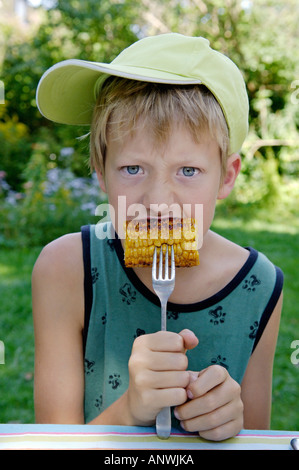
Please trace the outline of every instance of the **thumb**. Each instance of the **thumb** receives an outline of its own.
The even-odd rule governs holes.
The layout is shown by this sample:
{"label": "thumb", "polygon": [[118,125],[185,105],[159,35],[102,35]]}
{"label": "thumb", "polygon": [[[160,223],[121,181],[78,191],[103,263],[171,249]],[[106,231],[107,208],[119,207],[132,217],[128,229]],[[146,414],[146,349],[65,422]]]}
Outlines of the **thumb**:
{"label": "thumb", "polygon": [[184,329],[178,334],[183,338],[185,351],[195,348],[198,344],[198,339],[192,331],[188,329]]}

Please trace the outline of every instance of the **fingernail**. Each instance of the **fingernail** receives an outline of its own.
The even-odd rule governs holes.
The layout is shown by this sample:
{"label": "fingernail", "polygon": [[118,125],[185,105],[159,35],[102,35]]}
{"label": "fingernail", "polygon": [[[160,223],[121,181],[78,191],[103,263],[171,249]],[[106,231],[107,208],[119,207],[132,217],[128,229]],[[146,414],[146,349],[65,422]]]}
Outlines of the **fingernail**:
{"label": "fingernail", "polygon": [[177,417],[175,418],[179,420],[179,416],[177,411],[178,410],[174,409],[174,416]]}
{"label": "fingernail", "polygon": [[198,373],[195,373],[189,372],[189,380],[190,382],[188,383],[191,383],[197,380],[198,376]]}
{"label": "fingernail", "polygon": [[191,390],[187,390],[187,395],[189,399],[193,399],[193,392],[192,394]]}

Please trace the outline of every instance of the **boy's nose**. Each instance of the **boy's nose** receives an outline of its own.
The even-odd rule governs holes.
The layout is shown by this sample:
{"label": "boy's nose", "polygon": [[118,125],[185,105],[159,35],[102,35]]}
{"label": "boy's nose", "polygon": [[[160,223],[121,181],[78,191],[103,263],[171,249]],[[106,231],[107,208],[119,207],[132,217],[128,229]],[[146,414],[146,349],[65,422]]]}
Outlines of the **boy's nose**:
{"label": "boy's nose", "polygon": [[151,210],[151,217],[159,217],[167,216],[171,210],[172,211],[174,206],[178,205],[178,201],[175,200],[175,196],[171,186],[166,183],[155,181],[150,186],[146,191],[143,199],[143,203],[147,208]]}

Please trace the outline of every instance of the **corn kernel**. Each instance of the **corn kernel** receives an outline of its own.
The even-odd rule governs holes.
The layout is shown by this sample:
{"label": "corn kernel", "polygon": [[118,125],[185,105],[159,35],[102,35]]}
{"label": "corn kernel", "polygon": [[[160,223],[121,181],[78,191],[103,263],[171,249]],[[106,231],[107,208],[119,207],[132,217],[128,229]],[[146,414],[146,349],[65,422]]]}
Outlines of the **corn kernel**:
{"label": "corn kernel", "polygon": [[[169,258],[169,264],[171,261],[171,246],[173,245],[174,249],[176,266],[194,266],[199,264],[199,258],[197,248],[197,225],[193,219],[184,220],[178,219],[162,220],[156,219],[140,221],[134,225],[128,221],[125,225],[126,235],[126,239],[124,244],[125,258],[125,265],[128,267],[151,266],[155,248],[157,248],[157,255],[159,255],[161,249],[164,254],[168,248]],[[167,234],[168,238],[165,238]]]}

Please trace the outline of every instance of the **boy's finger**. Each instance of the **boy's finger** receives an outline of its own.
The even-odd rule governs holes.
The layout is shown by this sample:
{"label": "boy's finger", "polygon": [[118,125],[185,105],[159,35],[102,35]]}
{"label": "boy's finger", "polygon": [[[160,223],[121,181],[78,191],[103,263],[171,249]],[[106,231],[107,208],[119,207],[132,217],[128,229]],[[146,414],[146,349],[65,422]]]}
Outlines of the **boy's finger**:
{"label": "boy's finger", "polygon": [[188,329],[184,329],[178,334],[182,337],[184,344],[184,352],[185,352],[194,348],[198,345],[198,339],[194,333],[190,330]]}
{"label": "boy's finger", "polygon": [[181,352],[174,352],[176,353],[165,351],[161,353],[161,351],[151,351],[148,356],[148,360],[147,367],[149,370],[160,371],[182,371],[187,369],[188,365],[188,360],[185,354]]}
{"label": "boy's finger", "polygon": [[139,336],[135,341],[135,347],[144,346],[148,349],[152,351],[169,352],[185,352],[184,339],[180,334],[175,333],[168,331],[160,331],[155,333]]}
{"label": "boy's finger", "polygon": [[159,371],[151,371],[151,370],[147,372],[146,381],[144,385],[153,389],[157,389],[182,388],[186,388],[189,382],[189,376],[187,371],[177,371],[179,370],[163,372]]}
{"label": "boy's finger", "polygon": [[213,365],[200,372],[195,380],[191,380],[187,389],[187,393],[189,398],[194,398],[202,396],[225,381],[228,376],[228,372],[224,367],[217,365]]}

